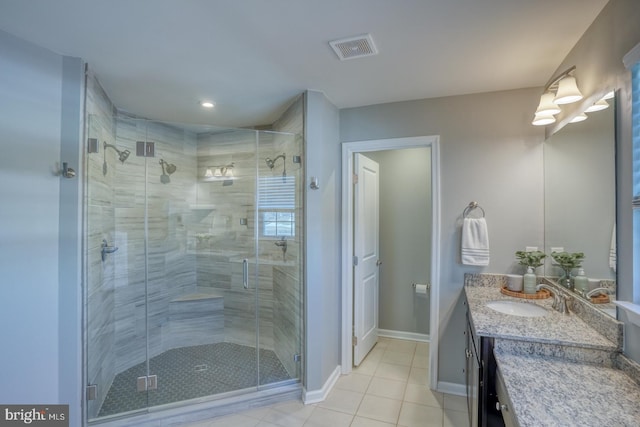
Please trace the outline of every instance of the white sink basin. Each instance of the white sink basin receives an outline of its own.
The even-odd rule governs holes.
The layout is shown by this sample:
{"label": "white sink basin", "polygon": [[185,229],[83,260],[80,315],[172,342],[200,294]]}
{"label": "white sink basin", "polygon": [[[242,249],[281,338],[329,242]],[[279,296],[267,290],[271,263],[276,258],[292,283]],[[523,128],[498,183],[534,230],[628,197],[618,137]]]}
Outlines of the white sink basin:
{"label": "white sink basin", "polygon": [[524,303],[507,300],[490,301],[485,305],[489,308],[498,312],[511,315],[525,317],[540,317],[545,315],[548,313],[546,309],[537,305],[530,303]]}

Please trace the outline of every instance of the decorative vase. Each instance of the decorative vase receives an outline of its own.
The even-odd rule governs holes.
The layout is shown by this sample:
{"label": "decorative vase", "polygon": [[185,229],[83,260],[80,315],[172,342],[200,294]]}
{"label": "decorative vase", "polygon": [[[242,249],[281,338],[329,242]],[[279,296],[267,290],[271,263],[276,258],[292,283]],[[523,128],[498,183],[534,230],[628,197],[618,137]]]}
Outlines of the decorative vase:
{"label": "decorative vase", "polygon": [[536,294],[536,276],[534,272],[532,267],[528,267],[527,272],[523,277],[523,292],[526,294]]}
{"label": "decorative vase", "polygon": [[568,269],[564,269],[564,274],[560,279],[560,284],[564,287],[570,290],[574,290],[574,285],[573,278],[571,274],[572,269],[570,268]]}

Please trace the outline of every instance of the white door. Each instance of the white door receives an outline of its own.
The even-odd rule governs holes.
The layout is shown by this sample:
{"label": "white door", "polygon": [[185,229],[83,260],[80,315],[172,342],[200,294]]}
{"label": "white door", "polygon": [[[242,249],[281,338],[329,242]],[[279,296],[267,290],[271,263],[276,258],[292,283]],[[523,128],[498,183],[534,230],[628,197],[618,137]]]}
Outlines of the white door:
{"label": "white door", "polygon": [[360,154],[355,153],[355,170],[357,174],[357,181],[354,188],[354,315],[354,339],[353,364],[357,367],[377,342],[378,328],[379,264],[379,165],[374,161]]}

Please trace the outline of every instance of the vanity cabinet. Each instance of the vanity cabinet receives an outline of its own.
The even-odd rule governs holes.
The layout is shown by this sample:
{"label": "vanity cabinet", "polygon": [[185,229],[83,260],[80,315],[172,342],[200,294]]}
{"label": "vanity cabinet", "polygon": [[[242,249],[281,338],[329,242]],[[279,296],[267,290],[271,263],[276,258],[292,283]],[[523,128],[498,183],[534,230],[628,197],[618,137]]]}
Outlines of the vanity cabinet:
{"label": "vanity cabinet", "polygon": [[515,416],[512,411],[512,404],[507,394],[503,379],[501,374],[498,370],[496,373],[496,391],[499,402],[497,408],[499,407],[501,412],[505,427],[520,427]]}
{"label": "vanity cabinet", "polygon": [[474,332],[468,311],[467,312],[467,325],[465,333],[467,341],[466,352],[466,364],[465,371],[467,394],[467,403],[469,414],[469,426],[474,427],[505,427],[501,412],[496,389],[497,369],[495,358],[493,352],[493,338],[477,336]]}

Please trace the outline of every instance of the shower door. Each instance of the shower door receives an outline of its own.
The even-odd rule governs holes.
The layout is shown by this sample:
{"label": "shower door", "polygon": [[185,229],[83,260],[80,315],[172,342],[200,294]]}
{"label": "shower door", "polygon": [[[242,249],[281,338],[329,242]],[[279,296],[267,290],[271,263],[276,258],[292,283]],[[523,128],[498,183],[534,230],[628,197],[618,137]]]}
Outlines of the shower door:
{"label": "shower door", "polygon": [[[86,187],[85,320],[86,407],[88,420],[135,414],[159,407],[230,396],[300,381],[302,316],[301,267],[302,230],[300,140],[294,135],[157,122],[104,114],[87,115]],[[292,154],[270,169],[264,158],[274,158],[280,152],[297,153],[297,164]],[[268,191],[259,186],[277,175],[277,184]]]}
{"label": "shower door", "polygon": [[158,377],[151,369],[152,358],[162,353],[162,341],[157,334],[166,313],[159,314],[158,298],[168,300],[170,293],[164,295],[157,281],[159,276],[166,273],[165,264],[159,262],[161,244],[155,236],[150,237],[150,231],[158,232],[165,223],[160,217],[165,215],[157,210],[155,185],[150,182],[153,175],[159,181],[161,168],[153,154],[153,145],[138,151],[138,142],[147,142],[148,125],[144,121],[123,117],[115,117],[105,114],[88,115],[86,158],[86,208],[85,223],[87,244],[85,278],[88,288],[85,295],[86,343],[85,347],[87,416],[90,420],[144,410],[150,406],[151,390],[158,390]]}

